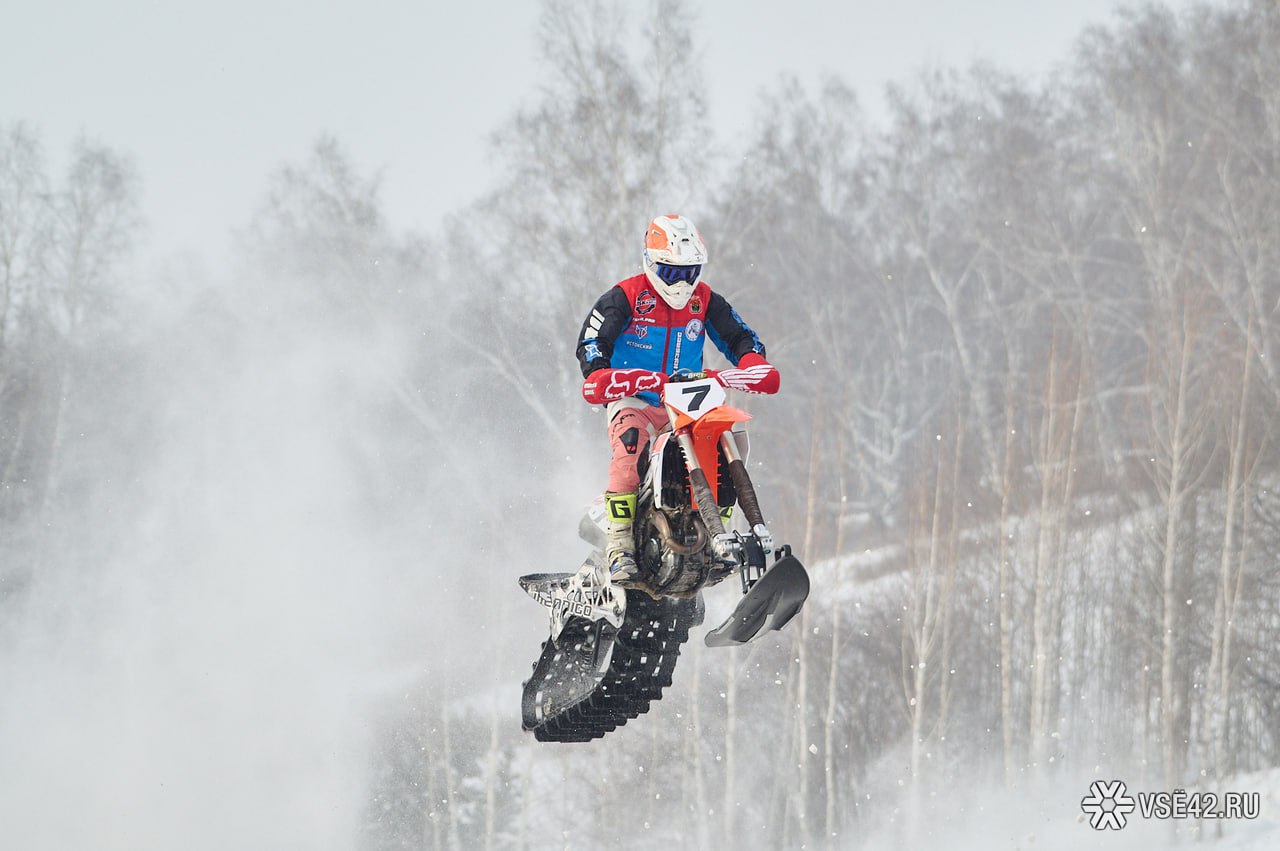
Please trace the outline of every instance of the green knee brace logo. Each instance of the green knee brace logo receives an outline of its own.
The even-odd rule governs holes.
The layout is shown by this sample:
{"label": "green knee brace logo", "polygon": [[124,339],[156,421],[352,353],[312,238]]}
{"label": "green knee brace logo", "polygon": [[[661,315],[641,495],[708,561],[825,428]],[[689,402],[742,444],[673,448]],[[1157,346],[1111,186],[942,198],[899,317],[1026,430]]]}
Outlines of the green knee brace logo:
{"label": "green knee brace logo", "polygon": [[606,504],[610,518],[615,521],[630,521],[634,518],[636,498],[635,494],[623,494],[621,495],[606,495]]}

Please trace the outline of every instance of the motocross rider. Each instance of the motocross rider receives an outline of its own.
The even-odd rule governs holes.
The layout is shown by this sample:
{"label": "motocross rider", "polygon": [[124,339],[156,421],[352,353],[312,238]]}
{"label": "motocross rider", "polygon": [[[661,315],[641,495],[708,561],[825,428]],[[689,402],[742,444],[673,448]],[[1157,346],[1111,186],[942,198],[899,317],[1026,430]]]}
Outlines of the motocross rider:
{"label": "motocross rider", "polygon": [[776,394],[781,380],[777,369],[765,359],[765,346],[727,301],[701,278],[708,252],[696,228],[688,219],[675,214],[656,217],[647,227],[641,273],[617,283],[597,300],[580,331],[576,352],[584,377],[582,395],[591,404],[607,404],[608,433],[612,449],[605,500],[609,526],[606,556],[613,581],[626,582],[636,571],[633,529],[639,480],[636,462],[653,435],[669,422],[660,400],[660,391],[672,373],[703,371],[703,341],[708,337],[735,367],[721,371],[705,370],[724,386],[753,393]]}

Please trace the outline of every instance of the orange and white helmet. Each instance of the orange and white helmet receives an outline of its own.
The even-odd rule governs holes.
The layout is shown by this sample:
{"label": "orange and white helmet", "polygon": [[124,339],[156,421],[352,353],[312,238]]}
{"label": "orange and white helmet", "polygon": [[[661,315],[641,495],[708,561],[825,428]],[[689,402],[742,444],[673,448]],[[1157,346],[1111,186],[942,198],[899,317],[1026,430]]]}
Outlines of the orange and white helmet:
{"label": "orange and white helmet", "polygon": [[668,305],[675,310],[683,309],[691,299],[707,257],[706,247],[693,223],[681,215],[671,214],[657,217],[648,225],[642,266],[649,281]]}

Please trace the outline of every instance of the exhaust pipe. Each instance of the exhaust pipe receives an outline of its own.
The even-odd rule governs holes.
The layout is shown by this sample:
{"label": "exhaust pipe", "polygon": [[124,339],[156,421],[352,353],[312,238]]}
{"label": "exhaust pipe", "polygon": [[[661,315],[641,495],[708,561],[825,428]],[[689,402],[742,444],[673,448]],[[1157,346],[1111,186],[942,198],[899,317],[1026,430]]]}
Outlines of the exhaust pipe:
{"label": "exhaust pipe", "polygon": [[695,523],[696,538],[694,544],[686,545],[676,541],[667,518],[661,511],[655,508],[650,515],[651,521],[669,550],[679,555],[693,555],[701,551],[707,544],[707,533],[704,525],[700,523]]}

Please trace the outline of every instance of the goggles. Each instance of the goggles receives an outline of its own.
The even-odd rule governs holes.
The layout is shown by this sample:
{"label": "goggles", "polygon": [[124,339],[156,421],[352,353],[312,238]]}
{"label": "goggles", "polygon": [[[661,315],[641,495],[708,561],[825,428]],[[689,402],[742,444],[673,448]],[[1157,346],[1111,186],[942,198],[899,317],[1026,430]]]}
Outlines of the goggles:
{"label": "goggles", "polygon": [[701,270],[701,265],[674,265],[658,262],[655,266],[655,273],[661,280],[669,284],[692,283],[696,282]]}

